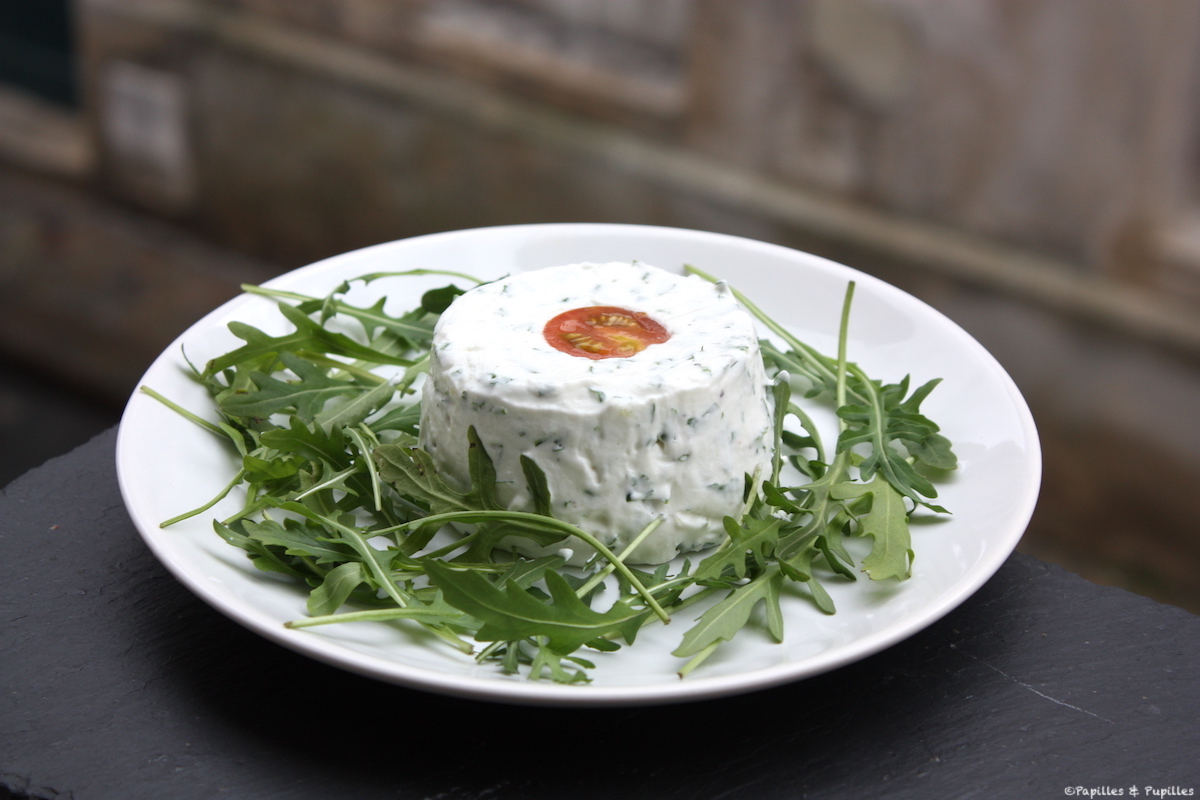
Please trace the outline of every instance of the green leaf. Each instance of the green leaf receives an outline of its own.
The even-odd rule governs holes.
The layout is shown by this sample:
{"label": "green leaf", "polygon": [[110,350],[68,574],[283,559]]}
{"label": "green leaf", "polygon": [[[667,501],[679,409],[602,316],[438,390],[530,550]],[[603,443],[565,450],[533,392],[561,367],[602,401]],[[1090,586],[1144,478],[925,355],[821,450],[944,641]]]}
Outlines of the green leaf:
{"label": "green leaf", "polygon": [[441,597],[441,592],[437,592],[430,600],[423,599],[404,607],[388,607],[313,616],[285,623],[285,627],[296,629],[336,623],[356,621],[372,621],[377,622],[403,620],[412,620],[422,623],[435,632],[448,626],[459,628],[474,624],[467,615],[444,602]]}
{"label": "green leaf", "polygon": [[908,377],[899,383],[882,386],[866,377],[858,367],[849,365],[856,378],[856,386],[869,402],[860,405],[848,404],[838,409],[838,416],[846,423],[846,428],[839,437],[838,451],[847,451],[859,444],[869,444],[871,452],[858,467],[863,480],[870,480],[878,469],[897,491],[916,502],[929,505],[922,497],[935,498],[938,494],[929,480],[915,471],[904,455],[895,448],[892,442],[903,442],[906,448],[915,447],[944,462],[954,459],[951,451],[932,438],[937,435],[938,426],[919,413],[919,404],[941,380],[933,380],[918,388],[906,400]]}
{"label": "green leaf", "polygon": [[778,484],[780,474],[784,460],[782,441],[785,419],[788,414],[791,389],[787,379],[787,373],[781,372],[775,379],[771,388],[773,400],[773,438],[771,483]]}
{"label": "green leaf", "polygon": [[455,511],[476,510],[479,506],[480,493],[474,490],[460,491],[446,483],[441,477],[428,453],[412,444],[384,444],[374,449],[373,454],[381,480],[391,484],[401,496],[413,503],[429,510],[431,514],[441,514]]}
{"label": "green leaf", "polygon": [[297,380],[281,381],[260,372],[251,373],[250,377],[256,391],[237,391],[224,395],[219,404],[224,413],[236,417],[266,418],[283,411],[292,410],[303,419],[311,421],[332,398],[353,394],[361,394],[368,390],[349,382],[329,377],[324,369],[290,353],[282,353],[279,360],[297,376]]}
{"label": "green leaf", "polygon": [[353,318],[361,324],[368,339],[374,339],[376,330],[382,328],[401,338],[406,345],[411,341],[426,341],[432,333],[432,324],[424,324],[418,321],[424,314],[405,315],[399,318],[388,315],[383,311],[388,298],[382,297],[371,306],[366,308],[353,306],[341,300],[335,300],[323,303],[322,311],[324,315],[339,314]]}
{"label": "green leaf", "polygon": [[415,437],[418,432],[418,426],[420,418],[420,403],[414,403],[396,407],[370,423],[371,429],[377,433],[388,431],[400,431]]}
{"label": "green leaf", "polygon": [[206,365],[205,375],[212,375],[224,369],[256,359],[273,356],[286,352],[310,351],[330,355],[338,355],[380,364],[408,366],[412,361],[360,344],[344,334],[332,332],[324,328],[301,310],[282,302],[278,307],[280,311],[295,327],[294,332],[278,337],[272,337],[251,326],[239,323],[230,323],[229,330],[248,344],[213,360]]}
{"label": "green leaf", "polygon": [[308,613],[313,616],[319,616],[332,614],[345,603],[351,594],[358,586],[367,581],[367,575],[360,562],[345,562],[329,572],[320,586],[311,592],[307,602]]}
{"label": "green leaf", "polygon": [[272,459],[260,458],[251,453],[243,457],[243,467],[246,471],[247,480],[254,483],[283,480],[295,477],[300,468],[300,463],[293,459],[286,459],[276,458]]}
{"label": "green leaf", "polygon": [[269,364],[273,362],[281,352],[293,352],[306,346],[311,339],[305,332],[297,331],[278,337],[272,337],[257,328],[244,323],[234,321],[228,324],[228,329],[236,336],[246,341],[246,345],[212,360],[206,366],[201,378],[206,378],[234,366],[243,366],[264,360]]}
{"label": "green leaf", "polygon": [[953,470],[958,466],[956,457],[952,450],[951,442],[941,434],[935,433],[917,442],[908,444],[909,451],[920,462],[932,468],[943,470]]}
{"label": "green leaf", "polygon": [[354,551],[358,560],[364,564],[373,587],[384,590],[399,606],[409,606],[412,601],[410,592],[400,587],[391,577],[391,570],[398,555],[395,551],[383,551],[372,546],[349,514],[336,518],[312,509],[303,504],[292,501],[276,501],[272,504],[279,508],[296,513],[323,526],[329,533],[332,540],[342,542]]}
{"label": "green leaf", "polygon": [[811,578],[805,584],[810,591],[813,600],[818,609],[827,614],[835,614],[836,610],[834,602],[828,593],[816,578]]}
{"label": "green leaf", "polygon": [[237,524],[225,525],[214,520],[213,527],[217,534],[228,543],[247,551],[253,564],[263,571],[283,573],[306,581],[312,574],[310,570],[296,566],[299,560],[285,557],[274,551],[270,547],[239,531]]}
{"label": "green leaf", "polygon": [[725,528],[730,537],[729,541],[713,554],[701,561],[694,576],[698,583],[720,579],[728,569],[738,579],[744,578],[748,571],[747,558],[751,558],[758,567],[764,566],[779,537],[782,520],[772,517],[765,519],[746,518],[740,526],[732,517],[724,517]]}
{"label": "green leaf", "polygon": [[312,462],[324,462],[332,465],[337,469],[343,469],[350,465],[350,457],[346,450],[344,433],[339,427],[327,431],[315,426],[310,427],[297,417],[291,417],[288,428],[279,428],[264,432],[261,436],[261,440],[264,445],[285,454],[295,455]]}
{"label": "green leaf", "polygon": [[535,513],[547,516],[552,516],[551,509],[551,497],[547,479],[545,474],[539,466],[530,458],[522,453],[520,460],[521,466],[528,487],[533,504]]}
{"label": "green leaf", "polygon": [[421,297],[421,308],[426,312],[432,314],[441,314],[448,308],[455,298],[463,294],[463,290],[452,284],[441,288],[428,291]]}
{"label": "green leaf", "polygon": [[862,568],[873,581],[891,578],[905,579],[910,576],[913,555],[908,523],[908,514],[903,498],[882,475],[877,475],[869,484],[842,483],[834,487],[833,494],[837,497],[844,499],[868,495],[872,498],[869,512],[859,518],[859,535],[872,536],[874,540],[871,552],[862,562]]}
{"label": "green leaf", "polygon": [[471,493],[473,510],[503,510],[504,506],[498,500],[496,494],[496,483],[497,477],[493,462],[479,438],[474,426],[470,426],[467,431],[468,445],[468,469],[472,484]]}
{"label": "green leaf", "polygon": [[396,389],[389,383],[385,382],[372,387],[359,387],[357,393],[344,402],[326,408],[316,415],[317,424],[327,429],[334,427],[349,427],[356,426],[391,400]]}
{"label": "green leaf", "polygon": [[[484,512],[507,512],[496,496],[496,473],[492,462],[473,427],[468,429],[468,466],[472,483],[466,491],[459,490],[442,479],[428,453],[409,443],[382,445],[373,451],[380,479],[392,485],[403,498],[430,512],[429,516],[451,513]],[[479,525],[463,558],[470,560],[486,559],[502,540],[511,536],[524,537],[539,545],[551,544],[564,539],[564,532],[556,527],[542,525],[535,515],[504,514],[503,518],[485,515],[469,521]],[[544,474],[534,464],[527,473],[535,483],[529,487],[532,494],[547,492]]]}
{"label": "green leaf", "polygon": [[551,602],[542,602],[521,587],[511,582],[499,588],[477,572],[457,571],[438,561],[429,561],[427,567],[431,583],[441,589],[448,603],[485,623],[475,636],[478,641],[512,641],[537,636],[546,636],[550,648],[561,654],[570,653],[594,639],[617,630],[623,622],[642,613],[623,604],[618,604],[605,613],[596,612],[582,602],[558,573],[550,571],[544,573]]}
{"label": "green leaf", "polygon": [[762,601],[768,605],[768,630],[775,641],[782,641],[782,617],[778,604],[783,577],[777,566],[773,566],[756,579],[731,591],[727,597],[700,616],[699,623],[688,631],[673,655],[684,658],[696,655],[707,648],[720,642],[732,640],[741,629],[745,627],[755,607]]}
{"label": "green leaf", "polygon": [[565,564],[565,560],[559,555],[541,557],[533,560],[519,558],[513,562],[509,569],[499,575],[496,582],[498,587],[511,583],[527,590],[535,583],[543,579],[548,570],[557,570]]}
{"label": "green leaf", "polygon": [[775,485],[770,482],[764,482],[761,487],[763,494],[763,498],[768,504],[791,514],[798,514],[805,513],[803,509],[796,503],[787,498]]}
{"label": "green leaf", "polygon": [[841,451],[821,477],[808,484],[797,488],[804,494],[803,509],[809,515],[802,525],[789,525],[780,536],[775,551],[775,557],[782,562],[790,563],[800,559],[799,563],[806,563],[811,556],[806,555],[805,551],[816,546],[816,537],[822,535],[832,538],[840,535],[844,522],[839,515],[844,509],[844,503],[832,495],[831,488],[845,477],[849,454]]}
{"label": "green leaf", "polygon": [[530,663],[529,680],[535,680],[545,676],[558,683],[570,684],[591,682],[584,669],[571,669],[564,665],[564,660],[572,661],[586,668],[595,668],[591,662],[557,653],[543,641],[539,641],[537,651]]}
{"label": "green leaf", "polygon": [[304,521],[288,518],[281,523],[270,519],[257,522],[250,520],[243,521],[241,527],[246,536],[264,544],[280,547],[289,555],[313,558],[318,564],[343,562],[348,559],[358,559],[353,549],[342,544],[328,541],[324,528]]}

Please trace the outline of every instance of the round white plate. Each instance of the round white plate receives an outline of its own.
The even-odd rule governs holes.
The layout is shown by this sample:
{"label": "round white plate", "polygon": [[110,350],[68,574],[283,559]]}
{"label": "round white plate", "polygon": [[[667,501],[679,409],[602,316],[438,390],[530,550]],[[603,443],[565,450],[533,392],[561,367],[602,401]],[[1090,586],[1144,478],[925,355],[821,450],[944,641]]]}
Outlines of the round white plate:
{"label": "round white plate", "polygon": [[[210,500],[239,467],[233,448],[143,393],[134,393],[124,413],[117,445],[118,478],[129,513],[151,550],[181,582],[218,610],[265,637],[319,660],[385,681],[447,694],[525,704],[593,705],[670,703],[747,692],[821,673],[868,656],[919,631],[960,604],[994,574],[1015,547],[1033,511],[1040,482],[1040,447],[1031,414],[1011,379],[983,347],[949,319],[912,296],[856,270],[792,249],[725,235],[670,228],[599,224],[545,224],[459,231],[396,241],[333,257],[274,279],[268,286],[322,297],[343,280],[371,272],[423,268],[461,271],[484,278],[567,263],[635,260],[678,272],[686,262],[724,278],[811,345],[833,355],[843,294],[849,280],[857,281],[849,335],[849,356],[874,378],[893,383],[910,373],[914,386],[936,377],[944,379],[921,408],[953,442],[961,468],[938,486],[941,502],[953,516],[911,526],[916,559],[910,581],[824,581],[839,611],[825,616],[799,593],[783,597],[787,640],[776,645],[761,631],[748,627],[684,680],[676,676],[682,660],[669,655],[699,612],[688,608],[670,625],[648,625],[634,645],[613,654],[598,654],[590,685],[562,685],[501,674],[494,666],[482,666],[411,625],[364,622],[291,630],[283,623],[305,616],[306,591],[288,581],[254,568],[242,550],[229,546],[212,531],[211,520],[233,514],[242,500],[233,494],[207,514],[163,530],[158,523]],[[241,344],[226,328],[228,321],[244,321],[277,335],[289,329],[269,299],[244,294],[220,307],[191,327],[153,363],[141,382],[207,419],[216,419],[205,391],[187,376],[184,355],[198,365]],[[354,303],[386,293],[394,313],[414,308],[422,292],[450,281],[444,276],[380,280],[348,296]]]}

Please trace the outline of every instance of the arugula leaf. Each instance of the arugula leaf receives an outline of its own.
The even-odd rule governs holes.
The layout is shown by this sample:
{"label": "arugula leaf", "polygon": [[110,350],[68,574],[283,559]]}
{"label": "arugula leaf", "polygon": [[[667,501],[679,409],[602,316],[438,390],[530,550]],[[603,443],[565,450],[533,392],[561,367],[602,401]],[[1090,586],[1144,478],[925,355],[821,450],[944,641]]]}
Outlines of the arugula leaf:
{"label": "arugula leaf", "polygon": [[778,483],[784,461],[783,444],[783,436],[785,419],[789,412],[789,405],[791,390],[788,373],[780,372],[776,376],[771,388],[773,403],[773,431],[772,468],[770,482],[774,484]]}
{"label": "arugula leaf", "polygon": [[[412,444],[406,442],[379,446],[372,452],[382,480],[392,485],[400,495],[434,515],[458,511],[499,508],[494,498],[494,468],[491,469],[491,485],[483,488],[476,483],[463,492],[447,484],[436,468],[430,454]],[[486,455],[472,430],[472,478],[489,471],[479,463]]]}
{"label": "arugula leaf", "polygon": [[512,562],[507,569],[497,577],[496,586],[502,586],[508,583],[514,584],[524,589],[528,589],[543,578],[547,571],[555,571],[564,566],[566,560],[559,556],[546,556],[532,560],[519,559]]}
{"label": "arugula leaf", "polygon": [[754,580],[734,589],[720,602],[708,610],[699,618],[699,622],[685,634],[680,645],[673,651],[673,655],[686,658],[700,653],[715,644],[733,639],[740,630],[745,627],[755,607],[762,601],[767,606],[768,630],[773,640],[780,643],[783,639],[782,613],[779,607],[779,599],[783,576],[777,566],[772,566]]}
{"label": "arugula leaf", "polygon": [[306,608],[311,616],[318,616],[332,614],[343,605],[357,587],[367,581],[368,577],[361,562],[354,561],[344,563],[330,571],[320,585],[310,593]]}
{"label": "arugula leaf", "polygon": [[868,379],[856,366],[851,366],[870,402],[866,405],[846,405],[838,409],[838,416],[848,424],[839,437],[838,446],[840,450],[848,450],[858,444],[870,444],[871,453],[858,467],[863,480],[870,480],[878,469],[895,489],[915,502],[925,504],[920,495],[930,498],[938,496],[936,490],[929,481],[918,473],[891,442],[906,442],[923,443],[939,431],[937,426],[919,413],[919,403],[939,381],[930,381],[904,400],[908,382],[907,377],[898,384],[883,386]]}
{"label": "arugula leaf", "polygon": [[358,425],[389,402],[395,393],[395,388],[387,381],[371,387],[356,387],[357,393],[341,404],[326,408],[315,415],[315,420],[321,427],[328,429],[335,427],[350,427]]}
{"label": "arugula leaf", "polygon": [[[424,321],[425,315],[419,312],[412,312],[399,317],[391,317],[384,310],[387,298],[381,298],[370,307],[357,307],[335,299],[331,296],[321,304],[322,317],[327,318],[337,315],[343,315],[353,319],[360,323],[368,339],[375,339],[377,330],[386,330],[396,337],[395,344],[406,349],[418,342],[427,342],[432,336],[432,324]],[[300,310],[308,312],[312,310],[312,305],[300,305]]]}
{"label": "arugula leaf", "polygon": [[[584,669],[594,668],[594,663],[572,656],[562,656],[549,647],[546,642],[542,640],[546,637],[539,637],[538,649],[530,662],[530,679],[536,679],[545,676],[557,682],[567,684],[591,682]],[[572,670],[564,665],[563,661],[569,661],[577,664],[579,668]]]}
{"label": "arugula leaf", "polygon": [[344,334],[329,331],[296,307],[281,302],[279,309],[285,318],[297,328],[293,333],[278,337],[272,337],[249,325],[230,323],[229,328],[237,336],[247,341],[245,346],[209,362],[204,372],[210,375],[231,366],[257,358],[288,352],[310,351],[322,354],[338,355],[387,365],[410,366],[412,359],[401,358],[359,343]]}
{"label": "arugula leaf", "polygon": [[306,581],[312,574],[311,569],[303,569],[296,566],[297,559],[287,558],[272,548],[237,529],[237,523],[228,526],[214,520],[213,527],[217,534],[228,543],[247,551],[253,564],[260,569],[269,572],[280,572]]}
{"label": "arugula leaf", "polygon": [[410,404],[394,408],[379,418],[371,422],[370,426],[372,430],[378,433],[393,431],[403,432],[415,438],[420,417],[420,404]]}
{"label": "arugula leaf", "polygon": [[544,473],[537,463],[523,453],[520,458],[520,463],[531,497],[535,513],[545,516],[552,516],[551,509],[551,498],[547,479]]}
{"label": "arugula leaf", "polygon": [[345,438],[341,428],[326,430],[306,424],[298,415],[290,418],[288,428],[279,428],[264,432],[260,438],[262,444],[282,454],[294,455],[312,462],[325,462],[340,468],[349,466],[350,458],[345,449]]}
{"label": "arugula leaf", "polygon": [[442,288],[428,291],[422,296],[420,303],[421,307],[426,313],[438,315],[445,311],[457,296],[465,292],[452,284]]}
{"label": "arugula leaf", "polygon": [[839,499],[846,499],[866,496],[871,498],[869,509],[864,515],[859,517],[860,535],[872,537],[874,541],[871,553],[862,563],[862,568],[874,580],[893,578],[907,579],[910,575],[913,555],[908,524],[908,513],[901,495],[881,474],[877,474],[868,484],[841,483],[833,488],[832,494]]}
{"label": "arugula leaf", "polygon": [[313,559],[316,564],[341,563],[357,557],[353,549],[327,539],[325,530],[321,527],[305,521],[288,518],[280,522],[269,519],[259,522],[248,520],[241,522],[241,531],[249,538],[266,545],[272,545],[282,548],[287,555],[307,557]]}
{"label": "arugula leaf", "polygon": [[618,604],[605,613],[596,612],[582,602],[558,572],[545,572],[545,581],[550,593],[551,602],[542,602],[516,584],[509,582],[499,589],[482,575],[471,571],[457,571],[440,561],[429,561],[426,566],[431,583],[440,589],[450,604],[483,621],[483,625],[475,635],[479,641],[511,641],[536,636],[545,636],[551,649],[558,654],[568,654],[596,638],[617,630],[623,623],[641,613],[625,604]]}
{"label": "arugula leaf", "polygon": [[740,525],[731,517],[724,517],[724,526],[730,539],[714,553],[702,561],[693,577],[699,583],[711,582],[720,578],[729,570],[737,580],[746,577],[749,569],[747,561],[750,557],[758,568],[764,567],[778,540],[782,520],[775,518],[760,519],[748,518]]}
{"label": "arugula leaf", "polygon": [[324,370],[301,358],[286,352],[280,354],[280,361],[297,376],[295,380],[281,381],[261,372],[252,372],[249,377],[255,389],[236,391],[223,396],[218,406],[225,414],[236,417],[266,418],[289,409],[303,418],[312,418],[331,399],[352,394],[361,394],[370,389],[329,377]]}

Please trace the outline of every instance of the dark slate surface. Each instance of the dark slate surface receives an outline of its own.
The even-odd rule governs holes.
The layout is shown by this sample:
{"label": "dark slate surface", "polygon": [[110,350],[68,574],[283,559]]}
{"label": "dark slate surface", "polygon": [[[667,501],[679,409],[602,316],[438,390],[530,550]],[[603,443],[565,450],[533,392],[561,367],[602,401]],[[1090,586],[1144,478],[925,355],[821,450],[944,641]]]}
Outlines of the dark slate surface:
{"label": "dark slate surface", "polygon": [[1199,791],[1200,617],[1118,590],[1096,586],[1059,569],[1017,554],[978,594],[942,621],[890,650],[830,674],[776,689],[724,700],[645,709],[563,710],[513,707],[445,698],[375,682],[322,665],[260,639],[207,607],[171,578],[142,545],[121,504],[113,471],[113,430],[22,477],[0,495],[0,689],[0,785],[14,796],[92,798],[573,798],[932,798],[1063,797],[1080,787],[1114,795],[1117,789]]}

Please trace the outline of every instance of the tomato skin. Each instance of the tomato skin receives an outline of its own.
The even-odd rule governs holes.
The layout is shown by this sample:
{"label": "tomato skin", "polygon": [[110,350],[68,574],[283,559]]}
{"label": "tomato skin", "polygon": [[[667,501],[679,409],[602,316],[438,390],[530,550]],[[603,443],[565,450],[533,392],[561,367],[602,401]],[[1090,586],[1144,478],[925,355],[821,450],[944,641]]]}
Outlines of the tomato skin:
{"label": "tomato skin", "polygon": [[568,355],[596,360],[618,357],[628,357],[640,352],[650,345],[665,342],[670,338],[669,332],[659,323],[644,313],[611,306],[594,306],[574,309],[561,313],[546,323],[542,334],[549,345]]}

